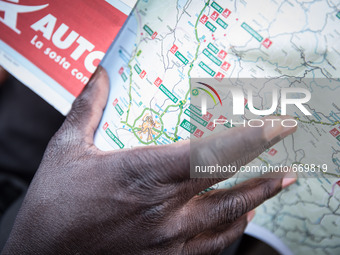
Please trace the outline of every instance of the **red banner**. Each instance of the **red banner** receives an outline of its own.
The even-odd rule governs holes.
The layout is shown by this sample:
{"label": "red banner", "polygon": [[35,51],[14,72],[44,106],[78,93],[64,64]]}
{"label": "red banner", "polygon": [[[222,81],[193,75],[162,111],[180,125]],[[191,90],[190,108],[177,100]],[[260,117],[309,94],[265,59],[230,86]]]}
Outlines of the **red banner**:
{"label": "red banner", "polygon": [[0,39],[13,48],[60,84],[73,95],[76,96],[80,93],[126,19],[126,15],[115,8],[104,0],[95,1],[91,0],[59,0],[55,1],[49,0],[0,0]]}

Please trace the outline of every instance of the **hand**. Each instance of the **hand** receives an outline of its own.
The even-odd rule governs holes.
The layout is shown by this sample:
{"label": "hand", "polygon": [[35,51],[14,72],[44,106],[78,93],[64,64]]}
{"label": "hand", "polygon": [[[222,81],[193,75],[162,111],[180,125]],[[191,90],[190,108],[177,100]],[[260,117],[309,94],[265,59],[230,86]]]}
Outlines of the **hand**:
{"label": "hand", "polygon": [[[175,143],[171,145],[142,147],[105,152],[98,150],[93,143],[93,137],[106,103],[109,89],[108,78],[104,69],[100,67],[81,95],[77,98],[65,122],[49,143],[41,164],[31,184],[9,239],[4,250],[4,254],[211,254],[218,253],[230,244],[242,234],[248,222],[254,214],[252,210],[267,199],[278,193],[282,188],[295,181],[295,178],[267,178],[253,179],[229,189],[211,191],[202,195],[196,195],[221,179],[190,179],[190,145],[189,141]],[[247,164],[265,150],[295,130],[277,125],[272,128],[266,125],[260,128],[235,128],[208,138],[199,140],[194,155],[209,157],[209,162],[222,165],[232,164],[238,167]]]}
{"label": "hand", "polygon": [[0,67],[0,88],[4,82],[5,82],[8,77],[8,74],[6,70],[1,66]]}

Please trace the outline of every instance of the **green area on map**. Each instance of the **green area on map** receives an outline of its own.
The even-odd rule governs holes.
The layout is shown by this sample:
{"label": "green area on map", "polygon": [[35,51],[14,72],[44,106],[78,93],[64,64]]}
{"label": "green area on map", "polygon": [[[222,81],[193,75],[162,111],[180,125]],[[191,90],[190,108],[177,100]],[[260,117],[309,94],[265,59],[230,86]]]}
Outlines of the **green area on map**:
{"label": "green area on map", "polygon": [[175,103],[177,103],[178,99],[178,98],[171,93],[162,83],[159,88],[161,91]]}
{"label": "green area on map", "polygon": [[213,32],[217,31],[216,30],[216,28],[213,24],[208,21],[208,22],[205,23],[205,26],[210,30]]}
{"label": "green area on map", "polygon": [[203,62],[201,61],[199,64],[200,67],[210,75],[213,76],[217,73],[214,71],[208,66]]}
{"label": "green area on map", "polygon": [[180,125],[183,128],[192,134],[194,133],[194,132],[197,128],[196,126],[192,124],[188,121],[185,118]]}
{"label": "green area on map", "polygon": [[139,75],[141,72],[141,71],[140,67],[136,64],[135,63],[134,68]]}
{"label": "green area on map", "polygon": [[216,54],[220,51],[219,50],[216,46],[211,43],[209,43],[208,46],[208,48]]}
{"label": "green area on map", "polygon": [[115,108],[120,116],[123,115],[124,112],[118,104],[115,106]]}
{"label": "green area on map", "polygon": [[211,6],[217,11],[217,12],[222,13],[223,9],[222,7],[215,2],[212,2]]}
{"label": "green area on map", "polygon": [[189,111],[191,110],[186,109],[184,112],[187,116],[194,120],[198,123],[205,127],[208,123],[208,122],[204,120],[197,115],[193,112]]}
{"label": "green area on map", "polygon": [[176,51],[175,55],[182,63],[186,65],[188,62],[188,60],[178,51]]}
{"label": "green area on map", "polygon": [[108,127],[105,131],[108,136],[118,145],[120,149],[124,148],[124,144],[115,136],[109,128]]}
{"label": "green area on map", "polygon": [[153,34],[153,30],[149,27],[146,25],[144,25],[143,29],[151,36]]}
{"label": "green area on map", "polygon": [[189,105],[189,109],[197,114],[197,115],[202,116],[201,111],[199,108],[191,104]]}
{"label": "green area on map", "polygon": [[124,72],[123,74],[122,72],[121,76],[124,82],[127,80],[127,77]]}
{"label": "green area on map", "polygon": [[222,19],[218,18],[216,22],[218,24],[223,28],[226,29],[228,25],[228,24],[225,23]]}
{"label": "green area on map", "polygon": [[263,37],[260,35],[253,29],[247,24],[244,21],[241,26],[243,28],[257,40],[260,42],[263,40]]}
{"label": "green area on map", "polygon": [[208,51],[210,50],[204,49],[203,52],[203,54],[207,56],[212,62],[219,66],[222,64],[222,61],[217,58],[210,52]]}

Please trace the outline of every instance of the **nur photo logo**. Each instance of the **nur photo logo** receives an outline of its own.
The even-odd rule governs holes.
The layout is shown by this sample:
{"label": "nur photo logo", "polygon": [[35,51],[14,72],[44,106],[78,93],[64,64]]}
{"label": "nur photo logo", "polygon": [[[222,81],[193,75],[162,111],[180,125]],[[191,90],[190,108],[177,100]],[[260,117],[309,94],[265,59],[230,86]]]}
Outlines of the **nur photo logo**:
{"label": "nur photo logo", "polygon": [[[297,116],[308,116],[312,115],[310,111],[306,106],[311,99],[311,93],[308,89],[296,86],[294,87],[285,86],[281,88],[277,86],[268,86],[264,89],[260,87],[254,86],[252,79],[244,79],[245,86],[233,86],[236,82],[230,82],[226,79],[220,83],[216,83],[211,78],[206,81],[199,81],[192,82],[192,94],[191,101],[200,111],[201,116],[205,116],[210,108],[210,113],[218,110],[219,114],[213,114],[218,118],[212,118],[213,125],[224,125],[228,123],[228,126],[245,125],[257,127],[264,125],[264,121],[259,118],[270,115],[288,115],[288,108]],[[282,125],[286,127],[297,126],[297,121],[293,118],[291,119],[286,119]],[[267,83],[264,79],[260,79],[264,83],[258,82],[258,86],[262,86]],[[245,117],[246,113],[248,117],[250,114],[255,115],[255,118]],[[237,81],[238,85],[241,82]]]}
{"label": "nur photo logo", "polygon": [[216,106],[217,104],[217,100],[216,102],[215,95],[218,100],[221,106],[223,106],[223,104],[220,96],[218,93],[212,86],[202,82],[196,82],[201,85],[203,86],[197,86],[194,90],[193,88],[192,93],[194,96],[198,96],[200,93],[199,91],[205,92],[205,94],[202,94],[201,97],[201,102],[202,115],[205,115],[207,111],[207,100],[206,95],[210,96]]}

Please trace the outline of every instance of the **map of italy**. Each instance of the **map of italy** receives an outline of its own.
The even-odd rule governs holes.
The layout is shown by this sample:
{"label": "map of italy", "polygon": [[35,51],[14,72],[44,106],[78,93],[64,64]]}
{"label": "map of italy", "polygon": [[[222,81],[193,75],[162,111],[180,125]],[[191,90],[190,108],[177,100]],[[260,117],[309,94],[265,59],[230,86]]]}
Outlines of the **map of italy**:
{"label": "map of italy", "polygon": [[[193,78],[211,78],[218,82],[227,79],[240,81],[233,85],[245,88],[250,87],[255,79],[263,79],[263,84],[255,87],[254,104],[260,109],[266,109],[272,105],[265,92],[273,86],[281,88],[279,79],[294,80],[292,86],[302,86],[312,92],[312,98],[305,106],[313,114],[308,117],[295,110],[290,113],[298,122],[299,127],[296,133],[268,150],[250,164],[289,165],[293,164],[327,166],[320,176],[311,174],[299,179],[297,184],[281,193],[258,208],[254,222],[270,231],[283,241],[296,254],[340,254],[340,97],[340,2],[332,0],[326,1],[307,0],[219,1],[184,0],[172,1],[140,0],[101,64],[109,73],[111,85],[109,100],[95,138],[99,147],[104,150],[128,148],[138,146],[167,144],[195,137],[200,138],[206,136],[214,129],[209,115],[202,116],[191,102],[194,95],[191,84]],[[239,180],[235,179],[218,184],[215,188],[228,187]],[[223,125],[215,128],[222,131],[231,127]],[[246,111],[246,118],[251,113]]]}

